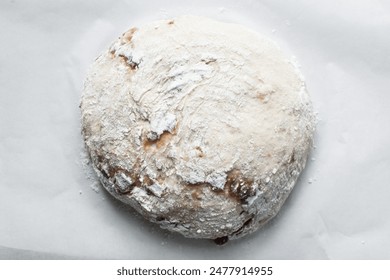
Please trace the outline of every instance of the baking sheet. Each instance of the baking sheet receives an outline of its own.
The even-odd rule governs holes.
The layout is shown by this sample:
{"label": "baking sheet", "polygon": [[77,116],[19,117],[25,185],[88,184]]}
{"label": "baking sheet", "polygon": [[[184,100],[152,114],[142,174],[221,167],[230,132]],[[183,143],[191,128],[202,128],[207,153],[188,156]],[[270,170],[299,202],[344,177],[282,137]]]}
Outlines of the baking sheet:
{"label": "baking sheet", "polygon": [[[389,147],[390,125],[390,5],[388,1],[248,1],[68,1],[39,1],[3,0],[0,6],[0,259],[256,259],[390,259],[390,187],[390,151]],[[79,102],[86,70],[96,56],[124,31],[152,20],[168,18],[185,14],[195,14],[244,25],[266,35],[276,41],[287,54],[297,56],[319,118],[314,145],[307,167],[279,215],[265,227],[252,235],[229,243],[225,246],[217,246],[206,240],[191,240],[165,231],[146,221],[132,210],[111,198],[96,181],[89,165],[81,140]]]}

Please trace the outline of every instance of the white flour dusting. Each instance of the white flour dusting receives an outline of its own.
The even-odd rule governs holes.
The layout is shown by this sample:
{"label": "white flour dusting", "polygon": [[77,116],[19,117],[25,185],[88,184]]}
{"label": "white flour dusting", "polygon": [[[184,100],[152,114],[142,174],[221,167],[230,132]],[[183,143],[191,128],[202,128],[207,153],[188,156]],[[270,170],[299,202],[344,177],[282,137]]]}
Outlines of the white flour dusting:
{"label": "white flour dusting", "polygon": [[218,22],[200,17],[185,16],[170,20],[155,22],[138,29],[134,27],[125,33],[105,52],[97,58],[87,77],[81,105],[84,138],[95,170],[106,189],[120,200],[131,205],[148,219],[163,227],[190,237],[223,240],[240,237],[259,228],[276,214],[292,189],[300,173],[304,168],[314,129],[314,120],[312,109],[303,78],[298,69],[295,59],[287,60],[275,44],[242,26]]}

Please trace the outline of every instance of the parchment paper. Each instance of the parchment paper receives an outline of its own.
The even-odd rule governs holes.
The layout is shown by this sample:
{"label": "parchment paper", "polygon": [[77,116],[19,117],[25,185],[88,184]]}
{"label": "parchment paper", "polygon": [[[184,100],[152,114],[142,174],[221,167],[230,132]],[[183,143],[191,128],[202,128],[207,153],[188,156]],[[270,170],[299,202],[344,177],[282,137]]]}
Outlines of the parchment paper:
{"label": "parchment paper", "polygon": [[[235,259],[390,259],[390,138],[390,1],[348,1],[344,0],[312,1],[284,1],[280,0],[256,1],[132,1],[118,0],[50,1],[2,0],[0,6],[0,258],[5,259]],[[93,60],[118,36],[132,26],[139,26],[149,21],[167,18],[185,14],[195,14],[244,25],[268,36],[278,43],[288,56],[295,55],[300,64],[319,119],[315,139],[315,145],[306,168],[290,197],[277,217],[264,228],[254,234],[221,247],[206,240],[193,240],[169,233],[146,221],[132,210],[111,198],[96,181],[87,162],[80,133],[80,113],[78,107],[86,70]]]}

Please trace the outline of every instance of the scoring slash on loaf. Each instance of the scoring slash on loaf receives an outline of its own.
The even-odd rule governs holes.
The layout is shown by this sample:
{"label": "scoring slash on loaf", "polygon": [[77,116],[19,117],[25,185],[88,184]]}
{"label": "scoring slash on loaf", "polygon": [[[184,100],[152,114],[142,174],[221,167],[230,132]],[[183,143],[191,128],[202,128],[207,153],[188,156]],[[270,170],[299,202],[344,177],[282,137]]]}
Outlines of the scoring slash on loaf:
{"label": "scoring slash on loaf", "polygon": [[103,185],[113,196],[134,208],[148,220],[157,223],[163,228],[193,238],[215,239],[217,243],[241,237],[256,230],[276,215],[295,184],[300,173],[304,169],[314,130],[314,120],[311,105],[302,76],[292,62],[286,59],[274,43],[254,32],[236,24],[224,23],[201,17],[183,16],[174,19],[154,22],[141,28],[133,28],[126,32],[98,57],[90,69],[86,79],[81,103],[82,121],[82,133],[95,170]]}

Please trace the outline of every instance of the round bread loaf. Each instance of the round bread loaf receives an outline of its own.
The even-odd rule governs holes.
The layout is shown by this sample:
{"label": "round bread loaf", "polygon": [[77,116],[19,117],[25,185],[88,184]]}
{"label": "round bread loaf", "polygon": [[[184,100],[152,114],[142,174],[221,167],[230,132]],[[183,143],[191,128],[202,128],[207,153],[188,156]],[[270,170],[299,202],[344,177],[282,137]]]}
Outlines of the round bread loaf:
{"label": "round bread loaf", "polygon": [[158,224],[163,228],[180,233],[187,237],[215,239],[220,243],[251,233],[275,216],[291,191],[305,165],[311,144],[314,127],[312,108],[302,77],[292,62],[285,58],[278,47],[274,43],[252,31],[238,25],[219,22],[202,17],[184,16],[169,20],[154,22],[141,28],[132,28],[125,33],[95,60],[87,75],[81,103],[82,121],[82,133],[95,170],[105,188],[116,198],[133,207],[147,219]]}

